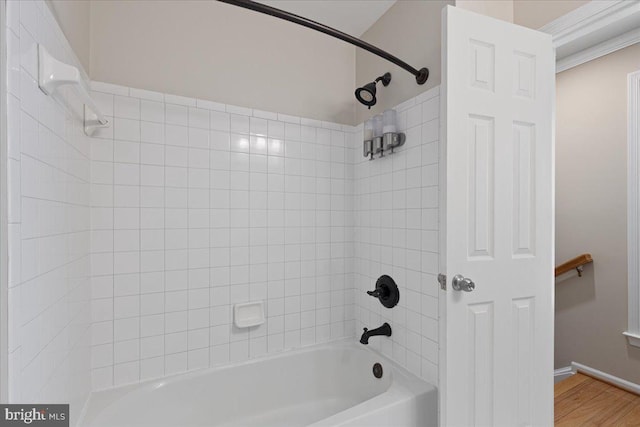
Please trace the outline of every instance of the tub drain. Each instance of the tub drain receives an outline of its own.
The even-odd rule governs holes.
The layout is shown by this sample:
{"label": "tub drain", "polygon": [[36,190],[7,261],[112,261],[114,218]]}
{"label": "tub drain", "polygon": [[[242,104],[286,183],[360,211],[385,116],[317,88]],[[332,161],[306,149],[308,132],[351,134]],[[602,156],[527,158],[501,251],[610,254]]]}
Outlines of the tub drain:
{"label": "tub drain", "polygon": [[383,375],[383,369],[381,364],[379,363],[375,363],[373,366],[373,375],[377,378],[381,378]]}

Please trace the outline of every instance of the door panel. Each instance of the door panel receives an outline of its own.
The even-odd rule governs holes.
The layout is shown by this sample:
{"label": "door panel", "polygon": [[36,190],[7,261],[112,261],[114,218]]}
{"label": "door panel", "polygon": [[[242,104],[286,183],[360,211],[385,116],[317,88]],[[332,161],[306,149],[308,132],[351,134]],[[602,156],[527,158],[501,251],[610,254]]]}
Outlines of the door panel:
{"label": "door panel", "polygon": [[[553,123],[555,67],[551,36],[467,11],[448,6],[443,13],[443,27],[442,166],[443,187],[441,218],[446,235],[443,239],[441,266],[450,280],[441,298],[442,334],[440,379],[442,426],[520,426],[553,424],[553,264],[554,155]],[[454,291],[450,281],[456,273],[475,281],[475,289],[470,292]]]}

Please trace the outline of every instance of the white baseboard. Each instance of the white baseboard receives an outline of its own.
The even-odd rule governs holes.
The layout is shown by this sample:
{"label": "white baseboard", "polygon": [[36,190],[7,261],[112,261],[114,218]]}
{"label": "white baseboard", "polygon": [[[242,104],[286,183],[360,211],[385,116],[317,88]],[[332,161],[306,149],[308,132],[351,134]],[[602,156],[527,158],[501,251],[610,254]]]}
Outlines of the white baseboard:
{"label": "white baseboard", "polygon": [[572,366],[569,366],[561,368],[555,370],[554,373],[554,383],[556,383],[565,379],[575,374],[575,370]]}
{"label": "white baseboard", "polygon": [[640,395],[640,385],[631,382],[615,376],[606,373],[579,363],[572,362],[571,367],[574,371],[581,372],[598,379],[616,386],[620,388],[631,392]]}

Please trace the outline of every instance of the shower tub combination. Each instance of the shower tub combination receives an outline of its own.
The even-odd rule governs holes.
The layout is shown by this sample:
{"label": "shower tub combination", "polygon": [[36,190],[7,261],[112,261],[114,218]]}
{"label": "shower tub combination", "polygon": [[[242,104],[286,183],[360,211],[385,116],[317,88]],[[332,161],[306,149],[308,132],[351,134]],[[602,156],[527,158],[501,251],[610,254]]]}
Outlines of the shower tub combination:
{"label": "shower tub combination", "polygon": [[[338,341],[240,363],[233,366],[209,369],[94,393],[91,398],[80,426],[88,427],[131,427],[154,426],[160,427],[231,426],[256,427],[333,426],[378,426],[417,427],[437,425],[437,392],[435,387],[419,379],[384,357],[358,344],[348,341]],[[377,362],[382,366],[382,376],[378,379],[372,369]]]}

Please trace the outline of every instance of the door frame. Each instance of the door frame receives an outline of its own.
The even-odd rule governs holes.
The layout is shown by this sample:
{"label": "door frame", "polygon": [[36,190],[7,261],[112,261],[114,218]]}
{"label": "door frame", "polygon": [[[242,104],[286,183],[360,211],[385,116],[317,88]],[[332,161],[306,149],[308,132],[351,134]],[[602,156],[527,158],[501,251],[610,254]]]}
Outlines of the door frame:
{"label": "door frame", "polygon": [[638,178],[640,177],[640,120],[638,116],[640,112],[640,70],[628,74],[627,80],[628,102],[627,112],[628,116],[627,146],[628,166],[627,212],[628,288],[628,329],[623,333],[627,338],[629,344],[640,348],[640,229],[638,223],[640,219],[640,202],[638,194],[639,190]]}

